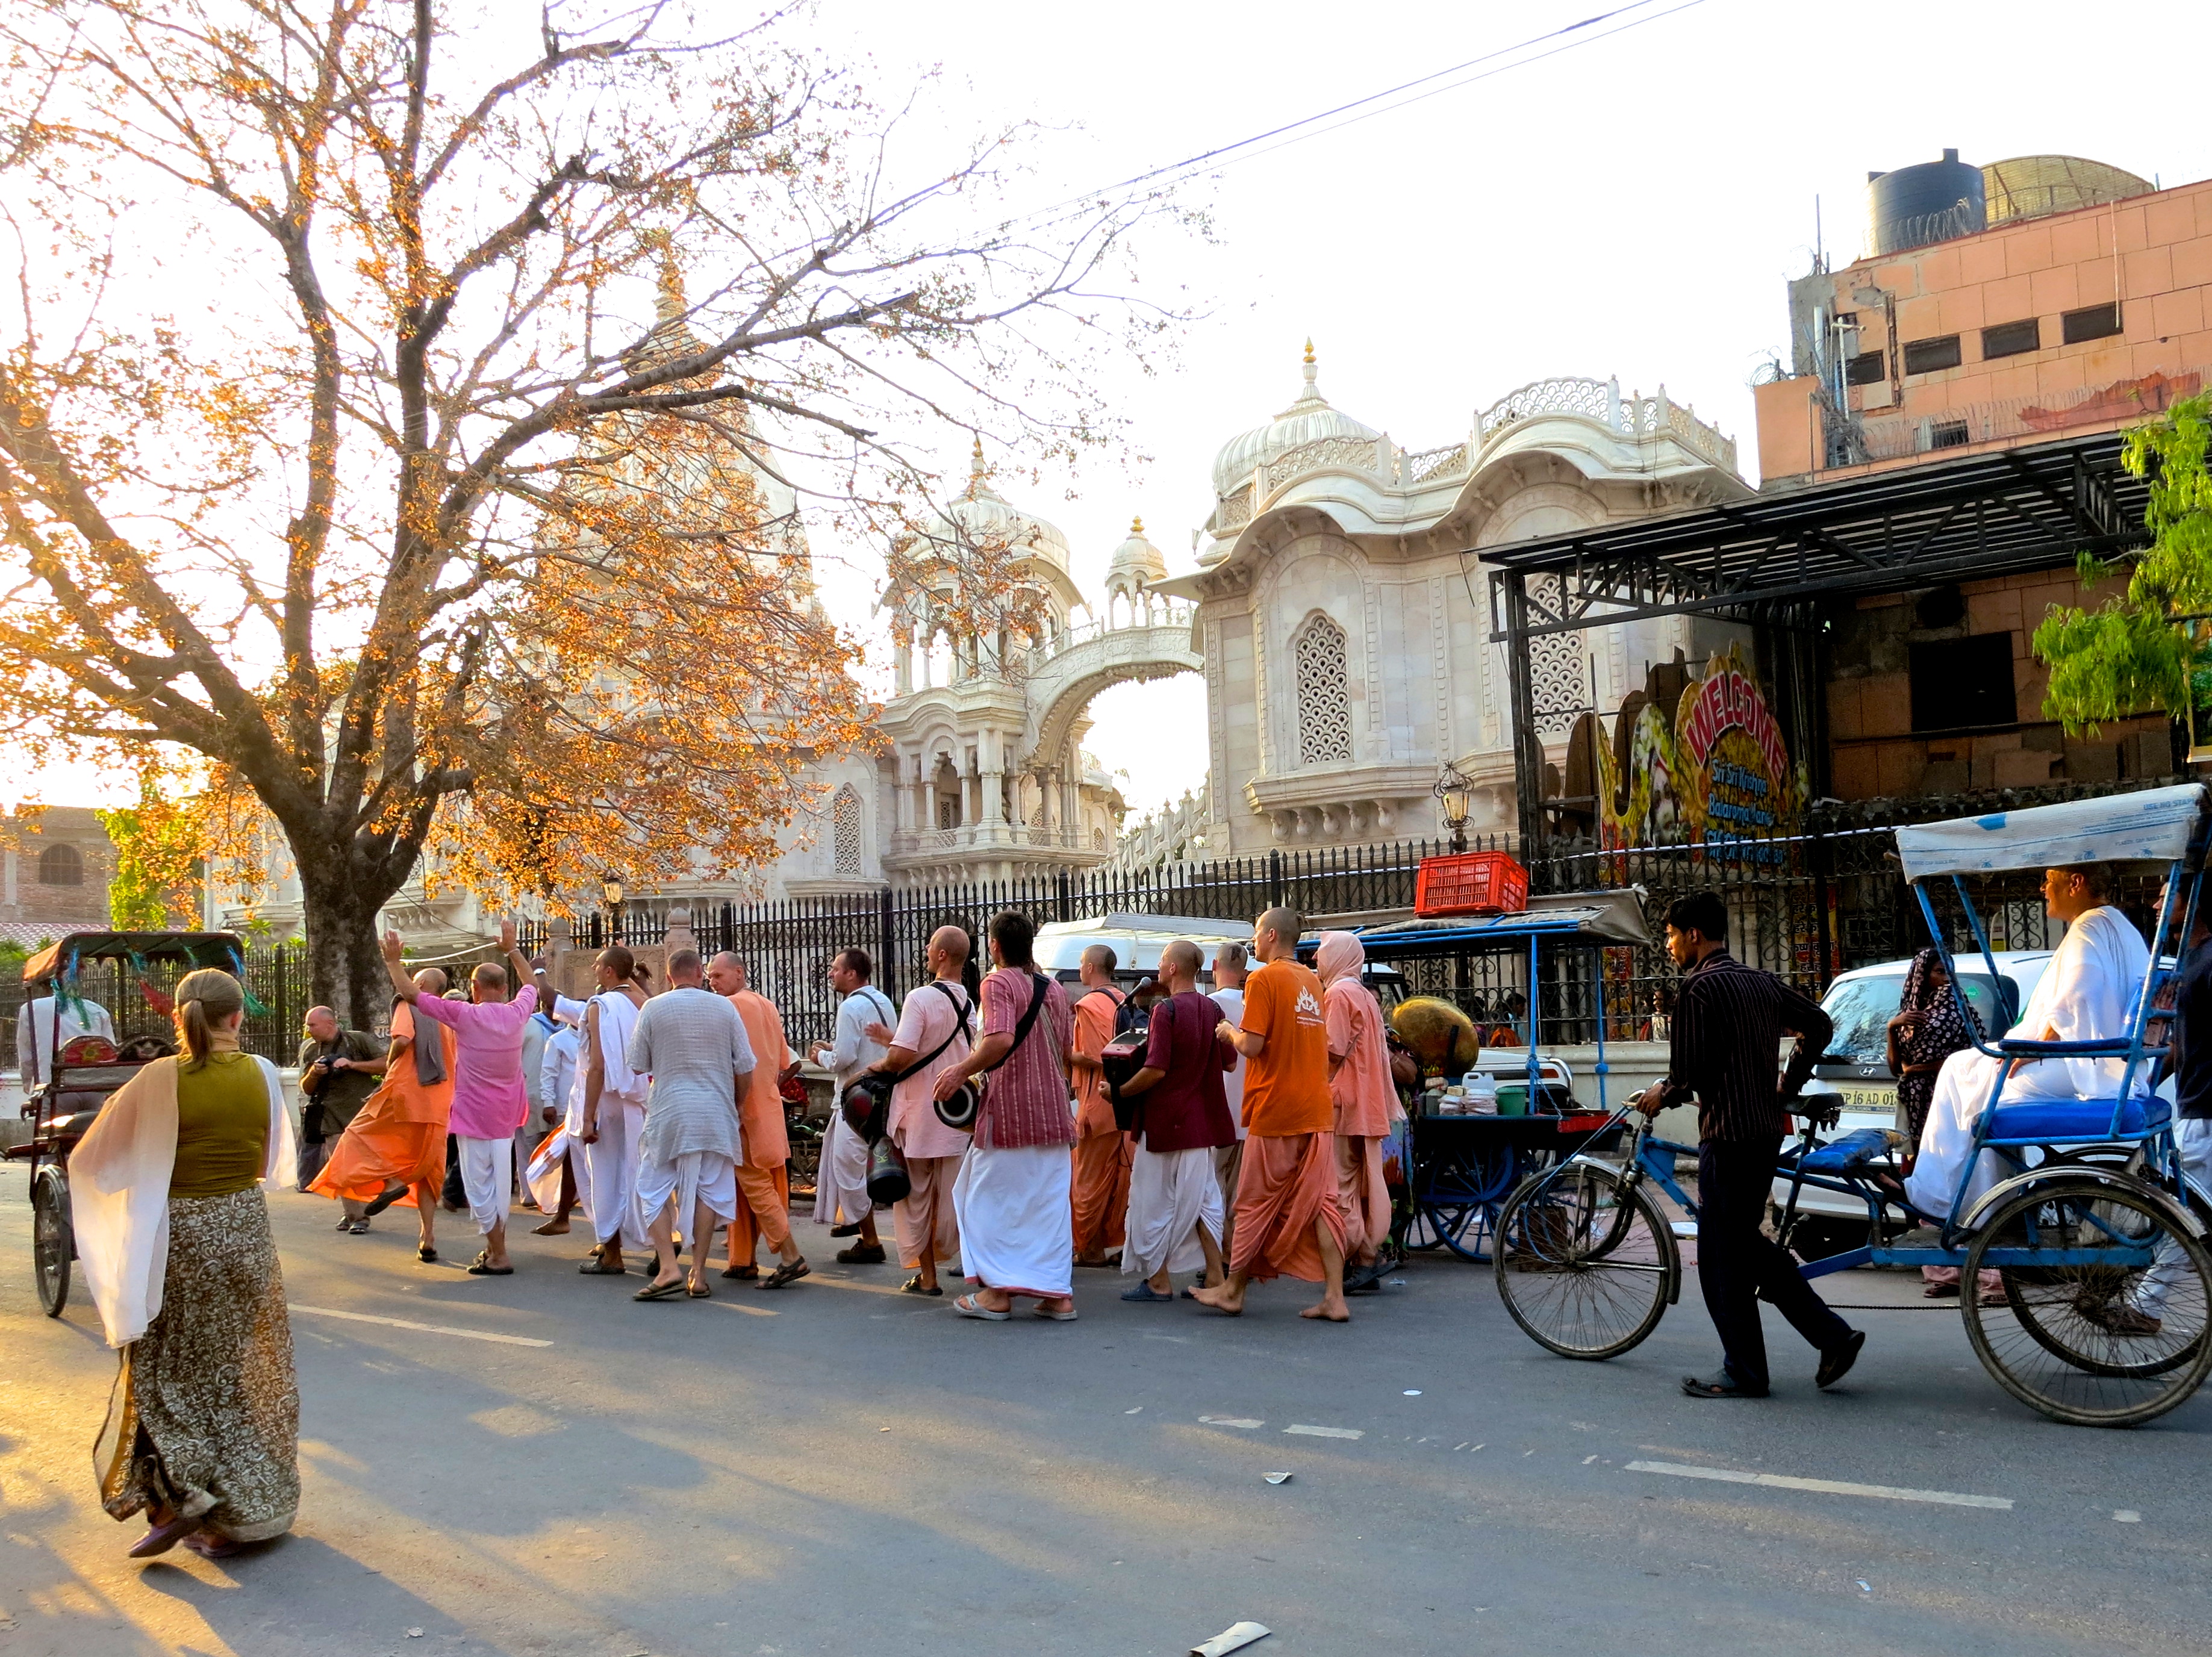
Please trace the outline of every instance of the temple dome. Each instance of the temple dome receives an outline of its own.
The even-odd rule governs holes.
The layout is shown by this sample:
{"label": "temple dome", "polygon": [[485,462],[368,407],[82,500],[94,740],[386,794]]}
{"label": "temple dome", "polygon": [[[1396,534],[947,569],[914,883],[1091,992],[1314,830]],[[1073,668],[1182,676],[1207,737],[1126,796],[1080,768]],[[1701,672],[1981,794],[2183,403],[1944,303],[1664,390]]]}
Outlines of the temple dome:
{"label": "temple dome", "polygon": [[1297,400],[1267,423],[1235,437],[1218,452],[1212,469],[1216,495],[1227,495],[1237,489],[1261,465],[1307,444],[1331,437],[1374,441],[1381,434],[1329,404],[1317,390],[1317,361],[1309,339],[1304,361],[1304,386]]}
{"label": "temple dome", "polygon": [[975,544],[1005,547],[1011,554],[1042,558],[1065,577],[1069,567],[1069,546],[1063,534],[1055,525],[1006,501],[991,485],[979,437],[974,447],[970,483],[963,495],[946,507],[942,515],[957,537]]}
{"label": "temple dome", "polygon": [[1164,554],[1145,537],[1140,518],[1133,519],[1129,537],[1113,552],[1106,574],[1105,586],[1109,594],[1118,592],[1133,595],[1147,585],[1167,578],[1167,567]]}

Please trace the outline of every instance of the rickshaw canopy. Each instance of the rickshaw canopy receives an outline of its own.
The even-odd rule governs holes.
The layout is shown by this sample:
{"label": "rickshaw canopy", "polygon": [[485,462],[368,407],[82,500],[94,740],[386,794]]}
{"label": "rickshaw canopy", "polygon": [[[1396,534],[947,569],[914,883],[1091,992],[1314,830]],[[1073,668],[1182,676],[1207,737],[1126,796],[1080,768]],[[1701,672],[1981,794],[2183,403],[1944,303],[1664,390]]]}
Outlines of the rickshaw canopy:
{"label": "rickshaw canopy", "polygon": [[67,971],[73,962],[100,959],[183,962],[193,967],[209,967],[236,971],[244,959],[244,944],[235,932],[215,932],[104,931],[72,932],[27,959],[21,974],[26,986],[47,982]]}
{"label": "rickshaw canopy", "polygon": [[[1594,944],[1649,944],[1652,941],[1642,914],[1642,888],[1535,895],[1526,911],[1489,916],[1393,920],[1369,926],[1346,926],[1359,940],[1370,962],[1460,951],[1525,946],[1531,939],[1570,939]],[[1310,955],[1318,941],[1309,938],[1298,945],[1301,956]]]}
{"label": "rickshaw canopy", "polygon": [[2203,822],[2207,790],[2200,784],[2185,785],[2087,798],[1896,828],[1896,841],[1905,876],[1909,882],[1940,876],[2038,869],[2087,863],[2130,862],[2172,863],[2187,858]]}

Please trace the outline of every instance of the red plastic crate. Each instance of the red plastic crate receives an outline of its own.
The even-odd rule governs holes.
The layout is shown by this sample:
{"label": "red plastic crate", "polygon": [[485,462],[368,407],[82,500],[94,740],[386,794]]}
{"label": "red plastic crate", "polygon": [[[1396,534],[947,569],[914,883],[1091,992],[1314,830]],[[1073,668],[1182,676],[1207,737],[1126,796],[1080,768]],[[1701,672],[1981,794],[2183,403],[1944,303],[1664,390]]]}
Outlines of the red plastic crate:
{"label": "red plastic crate", "polygon": [[1421,918],[1518,913],[1526,909],[1529,880],[1526,869],[1508,853],[1487,851],[1424,858],[1418,870],[1415,912]]}

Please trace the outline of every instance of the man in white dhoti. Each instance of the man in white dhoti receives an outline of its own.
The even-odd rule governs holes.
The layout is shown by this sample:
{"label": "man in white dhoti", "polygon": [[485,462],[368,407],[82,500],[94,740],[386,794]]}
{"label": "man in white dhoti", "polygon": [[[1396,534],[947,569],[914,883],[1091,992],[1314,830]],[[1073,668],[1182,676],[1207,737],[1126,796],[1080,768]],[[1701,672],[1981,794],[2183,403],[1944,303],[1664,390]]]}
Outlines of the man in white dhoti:
{"label": "man in white dhoti", "polygon": [[584,1054],[577,1084],[581,1095],[580,1132],[591,1191],[590,1208],[598,1242],[579,1270],[584,1275],[624,1275],[623,1246],[643,1249],[649,1241],[640,1220],[635,1198],[647,1085],[647,1077],[629,1062],[628,1042],[647,998],[636,980],[635,961],[628,949],[617,944],[601,951],[593,966],[599,988],[584,1009]]}
{"label": "man in white dhoti", "polygon": [[866,1189],[869,1145],[845,1120],[842,1103],[845,1089],[883,1059],[888,1048],[868,1035],[869,1026],[894,1027],[897,1019],[889,999],[870,982],[873,965],[866,950],[848,948],[838,952],[829,969],[830,986],[842,997],[836,1020],[834,1043],[816,1045],[813,1060],[832,1070],[834,1086],[830,1125],[817,1169],[815,1221],[830,1226],[833,1238],[857,1237],[858,1241],[835,1256],[841,1264],[884,1263],[886,1259]]}
{"label": "man in white dhoti", "polygon": [[[2109,871],[2100,865],[2048,869],[2042,887],[2048,913],[2068,929],[2010,1035],[2018,1039],[2072,1041],[2121,1038],[2148,969],[2148,950],[2138,930],[2109,901]],[[2114,1098],[2125,1063],[2120,1057],[2048,1057],[1999,1060],[1970,1047],[1953,1053],[1943,1062],[1905,1193],[1917,1209],[1940,1220],[1950,1215],[1972,1145],[1976,1124],[1989,1107],[2000,1065],[2008,1071],[2001,1103]],[[1966,1185],[1965,1202],[1970,1204],[1996,1184],[2008,1169],[1995,1153],[1984,1151]],[[2139,1065],[2132,1086],[2139,1093],[2148,1092],[2148,1079]]]}
{"label": "man in white dhoti", "polygon": [[[657,1269],[652,1281],[633,1297],[641,1301],[709,1297],[706,1260],[711,1243],[738,1211],[737,1166],[743,1154],[738,1101],[750,1084],[756,1059],[742,1020],[727,998],[703,988],[703,963],[696,950],[677,950],[667,960],[669,990],[647,1003],[629,1035],[627,1059],[636,1072],[652,1077],[636,1175],[636,1201],[655,1248]],[[690,1248],[692,1266],[687,1284],[673,1237],[679,1220]]]}
{"label": "man in white dhoti", "polygon": [[1170,994],[1152,1011],[1145,1065],[1121,1088],[1123,1099],[1135,1101],[1134,1148],[1121,1270],[1139,1278],[1121,1298],[1141,1303],[1174,1300],[1170,1273],[1205,1266],[1204,1287],[1218,1287],[1224,1280],[1220,1244],[1225,1207],[1213,1160],[1218,1149],[1237,1144],[1223,1081],[1237,1058],[1234,1047],[1220,1035],[1221,1009],[1196,988],[1201,953],[1189,940],[1177,939],[1163,950],[1159,970]]}
{"label": "man in white dhoti", "polygon": [[562,998],[555,1011],[556,1031],[546,1042],[541,1061],[541,1093],[554,1123],[554,1131],[539,1146],[528,1166],[531,1183],[539,1205],[550,1217],[532,1230],[535,1235],[565,1235],[570,1229],[570,1215],[580,1211],[587,1222],[592,1218],[586,1150],[581,1142],[581,1093],[578,1083],[582,1049],[581,1005]]}

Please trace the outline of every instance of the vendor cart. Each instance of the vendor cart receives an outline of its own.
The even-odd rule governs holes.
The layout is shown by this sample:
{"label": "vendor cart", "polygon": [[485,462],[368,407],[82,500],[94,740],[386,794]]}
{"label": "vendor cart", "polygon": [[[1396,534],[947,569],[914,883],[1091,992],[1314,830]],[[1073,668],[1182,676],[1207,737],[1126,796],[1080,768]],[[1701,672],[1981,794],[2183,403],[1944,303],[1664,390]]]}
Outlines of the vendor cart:
{"label": "vendor cart", "polygon": [[146,987],[149,1004],[158,1004],[167,993],[154,983],[157,976],[171,980],[196,968],[216,967],[243,977],[243,944],[230,932],[92,932],[70,934],[28,958],[22,971],[27,996],[23,1017],[31,1017],[30,993],[51,987],[50,1072],[35,1091],[27,1086],[21,1114],[33,1126],[27,1142],[6,1149],[5,1159],[27,1162],[33,1211],[33,1263],[39,1303],[49,1317],[58,1317],[67,1302],[75,1252],[68,1182],[69,1155],[94,1120],[106,1101],[167,1044],[142,1041],[115,1043],[94,1036],[62,1040],[62,1010],[81,998],[80,972],[89,962],[126,963]]}
{"label": "vendor cart", "polygon": [[[1555,1077],[1565,1071],[1545,1057],[1540,970],[1547,956],[1650,942],[1634,892],[1572,894],[1540,899],[1527,911],[1492,916],[1389,920],[1350,930],[1358,938],[1370,965],[1418,960],[1454,961],[1481,956],[1525,956],[1529,983],[1526,1114],[1438,1114],[1418,1104],[1407,1124],[1407,1200],[1396,1241],[1414,1251],[1443,1248],[1468,1261],[1487,1261],[1505,1201],[1530,1174],[1583,1151],[1601,1149],[1620,1134],[1607,1102],[1608,1067],[1605,1056],[1604,975],[1593,959],[1589,980],[1595,1000],[1596,1059],[1592,1072],[1597,1096],[1594,1108],[1578,1109]],[[1301,943],[1300,956],[1310,957],[1317,939]]]}

